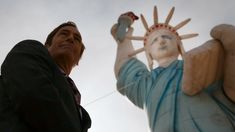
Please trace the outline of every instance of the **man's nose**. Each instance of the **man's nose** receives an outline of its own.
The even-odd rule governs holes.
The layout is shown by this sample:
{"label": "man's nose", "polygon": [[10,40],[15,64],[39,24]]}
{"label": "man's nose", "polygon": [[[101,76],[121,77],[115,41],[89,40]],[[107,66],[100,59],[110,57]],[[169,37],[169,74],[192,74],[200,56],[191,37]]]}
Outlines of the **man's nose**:
{"label": "man's nose", "polygon": [[69,36],[68,34],[67,41],[73,43],[74,41],[74,37],[71,33]]}

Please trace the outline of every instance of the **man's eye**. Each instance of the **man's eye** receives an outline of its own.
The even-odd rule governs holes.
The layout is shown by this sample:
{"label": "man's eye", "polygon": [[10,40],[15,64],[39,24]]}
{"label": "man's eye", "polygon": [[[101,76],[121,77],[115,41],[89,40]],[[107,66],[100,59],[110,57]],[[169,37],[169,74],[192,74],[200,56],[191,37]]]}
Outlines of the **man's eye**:
{"label": "man's eye", "polygon": [[80,42],[80,39],[76,38],[74,39],[79,42]]}
{"label": "man's eye", "polygon": [[81,42],[81,39],[79,37],[75,37],[75,40],[79,42]]}
{"label": "man's eye", "polygon": [[65,32],[61,32],[60,35],[62,35],[66,36],[68,34]]}

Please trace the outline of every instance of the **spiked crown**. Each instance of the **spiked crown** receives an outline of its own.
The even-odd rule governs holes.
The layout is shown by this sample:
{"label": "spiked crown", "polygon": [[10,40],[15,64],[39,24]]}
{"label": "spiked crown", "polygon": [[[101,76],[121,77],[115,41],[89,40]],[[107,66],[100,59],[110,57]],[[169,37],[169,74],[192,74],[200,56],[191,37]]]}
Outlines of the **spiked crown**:
{"label": "spiked crown", "polygon": [[[153,34],[154,36],[154,31],[168,30],[169,31],[173,34],[176,35],[178,40],[188,39],[194,37],[198,36],[198,34],[196,33],[182,35],[178,35],[180,34],[176,31],[178,30],[189,22],[191,19],[189,18],[181,22],[175,26],[168,25],[173,15],[175,9],[173,6],[169,13],[164,23],[159,23],[158,21],[158,17],[157,8],[155,5],[154,9],[153,14],[153,19],[154,23],[153,25],[149,27],[146,21],[146,20],[142,14],[140,15],[143,25],[146,30],[145,34],[142,38],[142,36],[127,36],[128,39],[135,40],[139,40],[144,42],[144,47],[136,50],[129,54],[129,56],[133,56],[141,52],[145,51],[146,55],[149,65],[150,69],[152,69],[152,67],[153,63],[152,58],[146,49],[146,46],[148,42],[149,36]],[[184,48],[181,42],[179,45],[181,56],[182,54],[182,57],[185,52]]]}

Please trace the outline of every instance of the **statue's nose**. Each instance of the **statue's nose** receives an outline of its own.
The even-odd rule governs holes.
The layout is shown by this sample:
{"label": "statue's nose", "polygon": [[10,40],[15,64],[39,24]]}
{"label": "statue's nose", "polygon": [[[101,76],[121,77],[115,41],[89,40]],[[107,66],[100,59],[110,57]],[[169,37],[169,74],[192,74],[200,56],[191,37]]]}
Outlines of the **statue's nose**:
{"label": "statue's nose", "polygon": [[161,45],[165,45],[165,41],[161,36],[159,39],[159,44]]}

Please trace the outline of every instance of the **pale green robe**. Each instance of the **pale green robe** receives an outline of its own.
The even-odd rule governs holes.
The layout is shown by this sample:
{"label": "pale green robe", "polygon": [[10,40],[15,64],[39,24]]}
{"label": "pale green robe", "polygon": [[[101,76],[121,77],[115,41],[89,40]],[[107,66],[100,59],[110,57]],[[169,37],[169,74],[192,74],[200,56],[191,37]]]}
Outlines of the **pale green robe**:
{"label": "pale green robe", "polygon": [[149,123],[150,128],[152,132],[235,132],[235,104],[228,99],[224,94],[223,90],[221,90],[221,83],[214,84],[199,94],[195,96],[188,96],[184,94],[181,90],[181,86],[183,70],[183,61],[179,60],[175,61],[166,68],[159,67],[149,72],[144,64],[137,59],[133,58],[124,64],[120,70],[117,83],[117,87],[120,93],[128,97],[130,101],[140,108],[145,108],[147,112]]}

